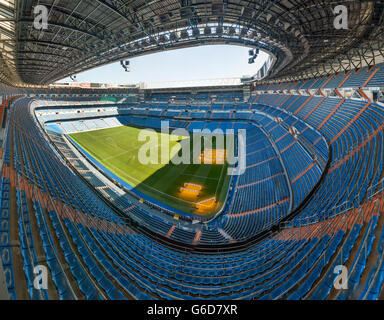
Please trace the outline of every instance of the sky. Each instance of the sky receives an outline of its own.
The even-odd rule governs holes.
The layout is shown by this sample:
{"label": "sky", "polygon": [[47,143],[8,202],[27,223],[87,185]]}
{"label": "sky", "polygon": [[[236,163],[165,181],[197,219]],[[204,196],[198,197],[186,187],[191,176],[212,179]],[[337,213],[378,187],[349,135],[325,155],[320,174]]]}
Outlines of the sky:
{"label": "sky", "polygon": [[[87,71],[76,75],[78,82],[92,82],[114,84],[135,84],[141,82],[155,82],[176,81],[199,80],[222,78],[238,78],[247,75],[254,75],[260,68],[268,56],[266,53],[260,52],[259,56],[254,64],[248,64],[249,52],[249,48],[231,45],[207,45],[196,47],[173,50],[142,56],[130,59],[131,72],[125,72],[119,62]],[[66,78],[58,82],[72,82],[71,78]]]}

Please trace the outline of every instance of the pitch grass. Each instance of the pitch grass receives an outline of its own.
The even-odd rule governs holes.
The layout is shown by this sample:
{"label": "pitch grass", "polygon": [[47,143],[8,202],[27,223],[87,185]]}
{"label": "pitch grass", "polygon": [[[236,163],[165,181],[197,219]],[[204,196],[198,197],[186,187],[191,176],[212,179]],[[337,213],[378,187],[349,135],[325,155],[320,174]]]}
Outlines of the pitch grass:
{"label": "pitch grass", "polygon": [[[133,127],[123,126],[119,127],[69,134],[71,138],[105,167],[137,190],[156,200],[181,211],[197,215],[211,216],[218,212],[222,206],[229,186],[230,177],[227,173],[228,164],[182,164],[176,165],[171,162],[167,164],[141,164],[138,158],[139,149],[146,142],[138,142],[138,136],[141,129]],[[180,198],[179,190],[187,182],[203,185],[203,189],[197,199],[187,201]],[[209,198],[215,196],[218,201],[215,208],[200,213],[196,208],[194,202]],[[186,142],[185,137],[177,141],[170,142],[170,151],[175,146],[179,145],[181,150],[181,143]],[[161,143],[159,143],[159,159],[161,151]],[[162,134],[157,132],[159,142]],[[171,158],[175,154],[170,154]]]}

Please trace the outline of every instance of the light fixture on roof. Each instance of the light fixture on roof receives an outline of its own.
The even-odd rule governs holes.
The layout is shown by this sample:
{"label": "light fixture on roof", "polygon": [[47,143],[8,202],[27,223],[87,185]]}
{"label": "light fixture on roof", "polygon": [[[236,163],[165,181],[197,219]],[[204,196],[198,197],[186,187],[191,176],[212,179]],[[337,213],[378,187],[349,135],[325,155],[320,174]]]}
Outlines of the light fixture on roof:
{"label": "light fixture on roof", "polygon": [[128,60],[121,60],[120,63],[123,68],[125,71],[126,72],[130,72],[130,61]]}
{"label": "light fixture on roof", "polygon": [[246,28],[242,28],[240,34],[243,38],[244,37],[247,36],[248,32],[248,29]]}
{"label": "light fixture on roof", "polygon": [[210,35],[211,33],[211,28],[208,26],[207,25],[204,29],[204,34],[206,35]]}
{"label": "light fixture on roof", "polygon": [[191,7],[183,7],[185,8],[181,8],[179,11],[181,19],[188,19],[193,17],[193,11]]}
{"label": "light fixture on roof", "polygon": [[246,18],[251,18],[255,15],[255,11],[251,9],[244,6],[243,6],[241,10],[241,15]]}
{"label": "light fixture on roof", "polygon": [[170,40],[172,41],[176,41],[178,38],[175,32],[172,32],[170,35]]}
{"label": "light fixture on roof", "polygon": [[228,35],[233,36],[236,32],[236,31],[234,27],[230,27],[228,30]]}
{"label": "light fixture on roof", "polygon": [[259,49],[257,48],[254,50],[249,50],[249,55],[250,57],[248,61],[248,64],[253,64],[258,56],[259,54]]}
{"label": "light fixture on roof", "polygon": [[161,23],[167,23],[165,22],[169,21],[169,15],[163,14],[165,15],[160,15],[159,18]]}
{"label": "light fixture on roof", "polygon": [[188,31],[186,30],[182,30],[180,34],[180,37],[183,39],[185,39],[189,37]]}
{"label": "light fixture on roof", "polygon": [[221,26],[217,26],[216,29],[216,34],[220,35],[223,34],[223,27]]}
{"label": "light fixture on roof", "polygon": [[164,43],[167,42],[167,37],[164,35],[160,35],[159,37],[159,41],[160,43]]}
{"label": "light fixture on roof", "polygon": [[193,28],[192,33],[194,37],[198,37],[200,34],[200,29],[198,28]]}

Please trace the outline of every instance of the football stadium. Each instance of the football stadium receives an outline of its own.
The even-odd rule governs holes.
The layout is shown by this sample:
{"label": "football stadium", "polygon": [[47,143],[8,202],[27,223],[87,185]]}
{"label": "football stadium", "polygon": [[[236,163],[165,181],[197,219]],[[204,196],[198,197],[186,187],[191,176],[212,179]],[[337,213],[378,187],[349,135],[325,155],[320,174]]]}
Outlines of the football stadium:
{"label": "football stadium", "polygon": [[[211,1],[179,0],[0,0],[0,299],[15,300],[384,300],[384,1],[301,0],[215,0]],[[76,81],[78,75],[114,64],[125,75],[135,68],[134,59],[179,51],[181,58],[187,48],[238,46],[245,50],[249,74],[230,79],[193,80],[177,82],[118,84]]]}

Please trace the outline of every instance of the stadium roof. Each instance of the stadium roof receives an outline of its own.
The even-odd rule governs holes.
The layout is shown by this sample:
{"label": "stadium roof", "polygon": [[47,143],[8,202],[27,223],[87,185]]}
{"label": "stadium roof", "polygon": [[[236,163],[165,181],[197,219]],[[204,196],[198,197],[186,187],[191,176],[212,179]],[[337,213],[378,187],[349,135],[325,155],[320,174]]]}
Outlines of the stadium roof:
{"label": "stadium roof", "polygon": [[[383,61],[383,21],[384,3],[377,1],[304,0],[255,0],[251,1],[227,0],[200,1],[196,0],[128,0],[124,1],[110,0],[48,0],[36,1],[0,0],[0,29],[2,82],[15,85],[34,84],[48,84],[76,73],[112,62],[164,50],[209,44],[235,44],[259,48],[270,53],[274,59],[268,78],[281,80],[314,76],[373,64]],[[344,3],[349,9],[349,30],[339,30],[335,29],[333,7]],[[36,17],[34,10],[36,5],[45,5],[48,15],[48,28],[39,30],[33,25]]]}

